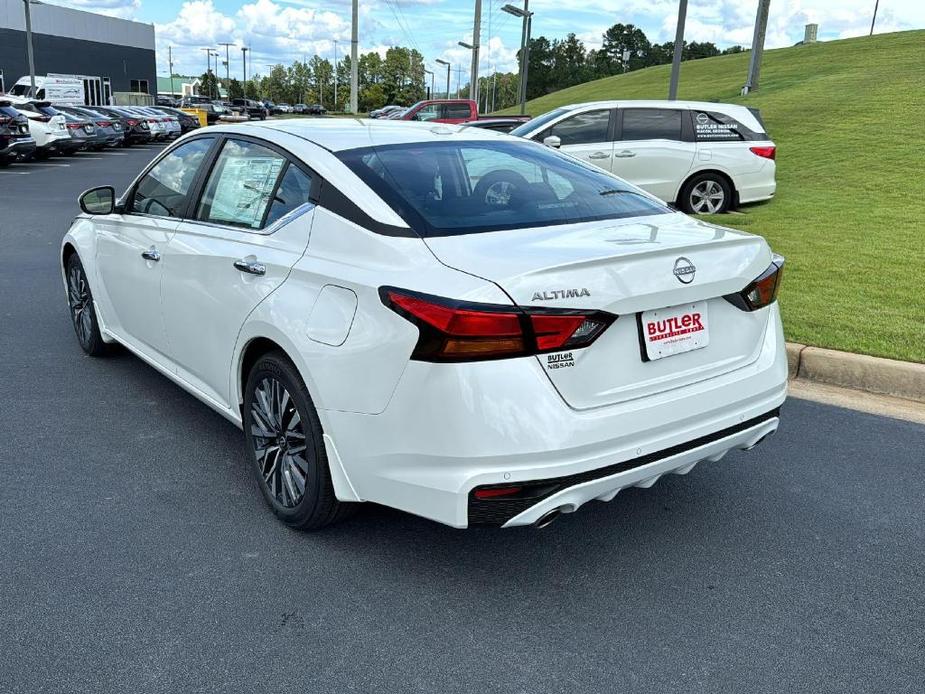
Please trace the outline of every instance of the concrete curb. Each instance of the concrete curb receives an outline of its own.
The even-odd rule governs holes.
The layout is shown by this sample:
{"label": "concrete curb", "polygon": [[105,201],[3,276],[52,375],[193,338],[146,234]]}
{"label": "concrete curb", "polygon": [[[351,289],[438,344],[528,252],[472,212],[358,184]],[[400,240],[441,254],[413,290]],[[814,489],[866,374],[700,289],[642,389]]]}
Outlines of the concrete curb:
{"label": "concrete curb", "polygon": [[786,343],[790,379],[799,379],[879,394],[887,395],[925,403],[925,364],[899,361],[808,346],[796,343]]}

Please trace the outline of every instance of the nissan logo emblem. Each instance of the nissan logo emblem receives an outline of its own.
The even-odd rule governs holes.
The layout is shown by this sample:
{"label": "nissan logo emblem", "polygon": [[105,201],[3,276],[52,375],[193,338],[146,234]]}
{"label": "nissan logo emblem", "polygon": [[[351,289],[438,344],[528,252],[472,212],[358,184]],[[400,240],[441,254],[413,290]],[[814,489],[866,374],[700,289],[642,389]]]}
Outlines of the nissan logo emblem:
{"label": "nissan logo emblem", "polygon": [[695,275],[696,269],[692,262],[688,259],[684,257],[679,257],[674,264],[673,273],[679,281],[685,284],[690,284],[693,280]]}

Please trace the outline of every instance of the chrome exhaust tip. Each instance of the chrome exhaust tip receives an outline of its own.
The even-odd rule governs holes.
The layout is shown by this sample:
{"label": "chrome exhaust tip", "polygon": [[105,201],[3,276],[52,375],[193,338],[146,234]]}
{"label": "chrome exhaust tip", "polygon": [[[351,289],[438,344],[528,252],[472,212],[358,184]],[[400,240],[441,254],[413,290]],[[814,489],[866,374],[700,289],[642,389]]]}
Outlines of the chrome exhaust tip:
{"label": "chrome exhaust tip", "polygon": [[561,508],[556,508],[547,512],[534,522],[534,528],[541,529],[547,527],[560,517],[561,513]]}

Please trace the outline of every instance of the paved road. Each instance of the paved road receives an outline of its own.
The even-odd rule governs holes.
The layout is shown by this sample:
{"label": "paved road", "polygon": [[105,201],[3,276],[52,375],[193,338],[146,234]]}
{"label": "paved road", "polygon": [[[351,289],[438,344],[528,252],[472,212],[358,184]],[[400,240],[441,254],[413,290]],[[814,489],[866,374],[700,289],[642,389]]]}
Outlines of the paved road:
{"label": "paved road", "polygon": [[0,174],[0,353],[3,359],[0,400],[0,692],[489,692],[922,692],[925,677],[925,427],[796,400],[787,403],[781,432],[750,454],[738,453],[647,489],[623,492],[611,504],[594,504],[543,531],[458,531],[375,506],[325,533],[301,534],[280,526],[267,511],[246,467],[238,430],[130,355],[95,361],[82,355],[71,332],[56,262],[60,237],[76,211],[75,196],[83,188],[106,183],[124,185],[153,151],[118,153]]}

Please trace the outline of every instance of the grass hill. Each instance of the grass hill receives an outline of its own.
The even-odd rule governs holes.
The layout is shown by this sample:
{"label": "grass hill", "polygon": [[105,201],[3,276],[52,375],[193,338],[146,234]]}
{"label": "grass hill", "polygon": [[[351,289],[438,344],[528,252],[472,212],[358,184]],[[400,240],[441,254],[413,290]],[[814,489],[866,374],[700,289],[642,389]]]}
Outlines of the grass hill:
{"label": "grass hill", "polygon": [[[736,54],[682,63],[679,98],[739,103],[760,108],[772,139],[777,143],[777,195],[770,203],[741,208],[744,213],[716,216],[711,221],[761,234],[788,260],[781,300],[788,340],[797,342],[925,363],[925,31],[909,31],[766,51],[762,67],[760,90],[744,98],[738,94],[746,76],[749,54]],[[670,66],[665,65],[585,83],[527,102],[527,112],[536,115],[565,104],[604,99],[666,98]]]}

